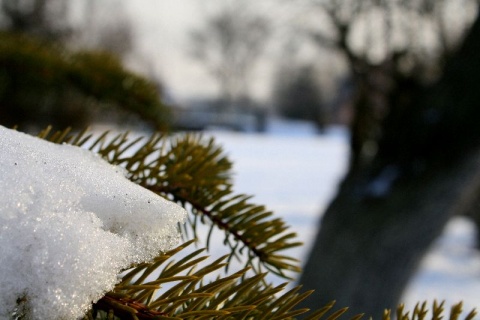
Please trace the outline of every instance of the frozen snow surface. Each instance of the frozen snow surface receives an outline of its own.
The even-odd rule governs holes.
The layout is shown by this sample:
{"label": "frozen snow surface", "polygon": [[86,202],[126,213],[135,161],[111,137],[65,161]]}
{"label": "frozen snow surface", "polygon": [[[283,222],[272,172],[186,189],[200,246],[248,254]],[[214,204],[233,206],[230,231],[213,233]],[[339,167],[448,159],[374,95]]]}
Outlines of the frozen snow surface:
{"label": "frozen snow surface", "polygon": [[[343,128],[330,128],[326,135],[316,135],[313,126],[297,123],[275,121],[266,134],[239,134],[230,132],[214,131],[208,132],[222,145],[234,164],[234,185],[237,192],[255,195],[253,202],[264,205],[285,220],[298,235],[305,245],[287,252],[292,256],[304,261],[309,252],[322,213],[337,190],[338,184],[346,171],[348,152],[348,135]],[[447,306],[463,301],[465,311],[480,307],[480,254],[474,247],[474,242],[476,230],[469,220],[459,217],[452,220],[447,226],[442,236],[435,242],[406,291],[403,299],[407,308],[412,309],[418,301],[426,301],[432,304],[434,299],[441,301],[445,300]],[[218,245],[215,250],[221,250],[221,240]]]}
{"label": "frozen snow surface", "polygon": [[[178,244],[179,238],[177,223],[183,221],[186,213],[184,209],[131,182],[125,177],[123,169],[109,164],[91,152],[74,146],[53,144],[28,135],[0,127],[0,149],[2,153],[0,167],[0,258],[0,319],[10,319],[13,312],[20,312],[22,308],[34,315],[34,319],[75,319],[84,314],[93,301],[97,300],[116,283],[119,272],[134,263],[146,261]],[[17,309],[18,298],[23,301]]]}

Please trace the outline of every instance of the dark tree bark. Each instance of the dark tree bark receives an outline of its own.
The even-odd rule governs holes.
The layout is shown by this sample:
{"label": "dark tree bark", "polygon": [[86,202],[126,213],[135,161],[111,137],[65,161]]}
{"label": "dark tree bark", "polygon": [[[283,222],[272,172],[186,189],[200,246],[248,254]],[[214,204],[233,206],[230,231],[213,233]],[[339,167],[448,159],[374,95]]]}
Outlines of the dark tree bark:
{"label": "dark tree bark", "polygon": [[[352,149],[357,148],[348,173],[341,186],[338,194],[325,213],[308,260],[299,282],[307,289],[316,289],[315,294],[305,301],[305,306],[316,309],[335,299],[339,307],[349,306],[352,313],[365,313],[377,319],[381,317],[384,308],[396,308],[404,289],[433,240],[438,237],[448,220],[454,215],[471,211],[478,200],[480,189],[480,21],[478,16],[463,43],[446,63],[442,77],[433,85],[426,87],[412,79],[393,74],[393,88],[384,96],[389,105],[389,111],[380,123],[381,135],[374,140],[377,151],[367,159],[362,158],[362,148],[365,138],[359,138],[363,122],[358,122],[353,132]],[[356,104],[370,103],[359,97]]]}

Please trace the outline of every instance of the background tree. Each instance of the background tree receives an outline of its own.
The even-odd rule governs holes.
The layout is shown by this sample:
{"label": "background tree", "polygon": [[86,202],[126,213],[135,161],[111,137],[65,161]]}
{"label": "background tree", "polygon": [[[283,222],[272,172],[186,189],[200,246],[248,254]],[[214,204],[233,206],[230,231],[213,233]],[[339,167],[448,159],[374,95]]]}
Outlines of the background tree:
{"label": "background tree", "polygon": [[327,121],[327,117],[325,107],[322,100],[321,91],[321,87],[318,80],[316,70],[312,65],[307,65],[300,67],[285,65],[280,67],[274,86],[274,105],[280,115],[286,118],[291,119],[311,121],[317,126],[321,132],[324,128]]}
{"label": "background tree", "polygon": [[[316,292],[305,304],[313,306],[332,299],[350,307],[355,312],[365,312],[379,318],[385,309],[397,304],[405,287],[431,243],[441,232],[449,218],[471,209],[478,197],[479,179],[478,158],[480,133],[478,129],[479,110],[480,52],[480,21],[477,17],[464,42],[460,40],[460,35],[470,24],[474,17],[450,14],[457,3],[453,1],[332,1],[318,2],[333,31],[333,37],[325,33],[316,33],[312,36],[323,46],[330,46],[345,56],[355,87],[355,93],[352,99],[354,117],[351,127],[351,152],[350,167],[337,195],[323,216],[313,247],[300,280],[308,288],[315,288]],[[462,5],[471,5],[476,13],[476,2],[467,2]],[[458,28],[449,28],[454,18]]]}
{"label": "background tree", "polygon": [[225,110],[232,110],[235,104],[242,100],[249,101],[249,83],[257,61],[265,49],[270,31],[269,23],[266,18],[252,11],[245,2],[226,2],[220,10],[207,19],[205,26],[193,31],[191,37],[192,54],[204,65],[218,85],[222,104],[221,108]]}
{"label": "background tree", "polygon": [[120,59],[126,57],[133,50],[133,35],[131,25],[118,4],[113,8],[109,7],[109,19],[104,19],[105,6],[99,7],[92,1],[87,2],[84,8],[86,18],[85,25],[74,26],[69,18],[73,6],[69,1],[47,0],[32,0],[20,1],[0,0],[1,27],[5,32],[1,34],[0,53],[0,122],[6,126],[19,125],[24,128],[43,127],[48,124],[61,127],[70,126],[81,127],[93,121],[104,121],[137,124],[142,122],[163,130],[169,120],[167,108],[161,101],[161,87],[125,69]]}
{"label": "background tree", "polygon": [[23,130],[51,124],[60,127],[72,126],[77,127],[84,126],[100,114],[108,114],[110,118],[120,120],[118,114],[136,115],[160,131],[167,127],[169,119],[168,109],[161,101],[157,86],[146,79],[125,69],[116,57],[104,52],[80,51],[71,51],[60,45],[56,45],[24,35],[0,34],[0,123],[7,126],[19,125]]}
{"label": "background tree", "polygon": [[15,33],[27,34],[44,40],[61,42],[79,48],[93,48],[110,52],[122,57],[133,50],[133,26],[125,14],[122,3],[118,1],[108,4],[104,3],[100,5],[96,2],[91,0],[85,1],[84,5],[76,8],[85,19],[78,25],[74,25],[71,16],[71,12],[74,8],[71,2],[60,0],[25,0],[21,1],[11,0],[0,0],[0,26],[2,30]]}
{"label": "background tree", "polygon": [[17,33],[27,34],[52,41],[64,40],[70,36],[73,30],[68,19],[68,13],[70,6],[68,1],[56,0],[29,0],[25,1],[7,0],[0,0],[0,6],[1,12],[0,14],[2,29]]}

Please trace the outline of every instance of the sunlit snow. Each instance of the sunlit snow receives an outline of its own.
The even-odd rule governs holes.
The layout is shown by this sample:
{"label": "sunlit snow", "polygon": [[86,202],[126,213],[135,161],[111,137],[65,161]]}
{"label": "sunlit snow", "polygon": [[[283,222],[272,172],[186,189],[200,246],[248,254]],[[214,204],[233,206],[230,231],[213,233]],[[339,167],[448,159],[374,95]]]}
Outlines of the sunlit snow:
{"label": "sunlit snow", "polygon": [[[272,121],[266,134],[241,134],[216,130],[210,132],[223,147],[233,161],[235,170],[234,183],[236,192],[255,195],[253,202],[265,205],[278,216],[283,218],[305,245],[285,252],[303,263],[309,253],[322,213],[337,190],[338,185],[346,170],[348,158],[348,136],[343,128],[330,128],[326,135],[315,135],[315,128],[304,123]],[[409,310],[414,308],[416,302],[425,300],[431,303],[435,299],[444,303],[448,307],[463,300],[465,311],[480,307],[478,296],[480,289],[480,253],[473,247],[476,237],[474,224],[465,218],[455,217],[447,226],[443,234],[433,245],[407,289],[402,300]],[[212,251],[224,253],[220,239],[212,242],[214,247]]]}
{"label": "sunlit snow", "polygon": [[110,165],[98,156],[84,149],[67,145],[56,145],[28,135],[0,127],[0,149],[2,153],[0,167],[0,258],[0,319],[10,318],[17,307],[17,299],[21,300],[20,307],[33,314],[35,319],[74,319],[84,314],[93,301],[97,300],[117,282],[117,274],[135,262],[146,261],[177,244],[179,239],[177,224],[186,217],[184,209],[129,181],[124,175],[123,169]]}

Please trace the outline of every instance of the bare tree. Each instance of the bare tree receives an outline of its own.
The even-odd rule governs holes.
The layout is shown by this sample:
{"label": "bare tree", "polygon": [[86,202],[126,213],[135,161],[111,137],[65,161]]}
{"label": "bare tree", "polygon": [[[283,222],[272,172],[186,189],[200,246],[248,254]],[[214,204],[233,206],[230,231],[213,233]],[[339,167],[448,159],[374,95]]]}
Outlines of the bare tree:
{"label": "bare tree", "polygon": [[[476,0],[453,1],[449,0],[366,0],[362,1],[340,0],[328,0],[326,1],[313,1],[327,27],[313,31],[311,35],[320,47],[329,48],[343,55],[356,88],[353,104],[355,115],[351,128],[352,132],[352,165],[358,164],[364,156],[368,158],[370,147],[380,134],[378,124],[387,113],[388,108],[385,98],[393,88],[395,83],[399,78],[406,77],[420,84],[434,80],[442,69],[446,59],[456,47],[466,29],[470,24],[476,11]],[[358,103],[363,100],[368,100],[363,103]]]}
{"label": "bare tree", "polygon": [[309,121],[316,125],[319,132],[324,131],[327,120],[327,111],[323,99],[317,69],[312,65],[296,65],[291,63],[280,66],[273,84],[273,96],[274,106],[281,116],[290,119],[302,120]]}
{"label": "bare tree", "polygon": [[[480,74],[479,55],[480,20],[470,13],[476,11],[476,1],[463,1],[462,6],[469,5],[472,10],[452,11],[459,2],[446,0],[365,1],[332,0],[314,2],[321,8],[322,16],[330,22],[328,33],[317,32],[312,36],[321,46],[328,46],[345,56],[355,88],[352,100],[354,118],[351,127],[351,152],[350,167],[337,195],[323,216],[314,244],[300,281],[309,289],[315,288],[317,293],[304,304],[313,307],[334,299],[354,312],[365,312],[375,318],[381,317],[384,309],[396,306],[406,285],[432,241],[438,236],[451,216],[470,210],[478,197],[480,171],[477,164],[480,147],[480,135],[477,122],[480,116],[478,111]],[[463,43],[461,36],[469,27],[475,18],[475,23]],[[447,28],[454,20],[457,27]]]}
{"label": "bare tree", "polygon": [[224,108],[232,108],[235,103],[242,99],[249,98],[249,84],[258,59],[264,51],[270,31],[268,20],[260,15],[250,11],[247,5],[241,2],[231,2],[225,4],[219,11],[208,18],[206,23],[202,28],[195,30],[191,33],[192,55],[205,66],[218,85],[220,90],[221,99],[224,103]]}

